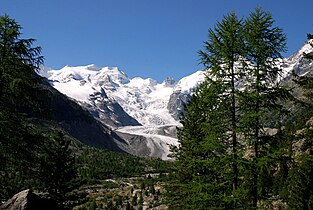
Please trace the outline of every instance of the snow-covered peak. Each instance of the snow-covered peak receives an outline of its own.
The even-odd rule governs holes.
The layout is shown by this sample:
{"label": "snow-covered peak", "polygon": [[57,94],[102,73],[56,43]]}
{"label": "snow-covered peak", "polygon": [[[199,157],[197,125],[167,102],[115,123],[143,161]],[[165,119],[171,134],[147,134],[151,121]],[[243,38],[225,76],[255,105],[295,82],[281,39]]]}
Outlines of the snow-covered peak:
{"label": "snow-covered peak", "polygon": [[125,73],[121,71],[116,67],[99,67],[94,64],[84,66],[68,66],[68,65],[64,67],[59,70],[55,70],[44,68],[40,71],[40,75],[47,77],[51,80],[58,82],[64,83],[74,80],[83,80],[86,82],[97,82],[97,84],[112,83],[116,85],[124,84],[129,82],[129,79]]}
{"label": "snow-covered peak", "polygon": [[116,67],[105,67],[100,70],[101,74],[108,75],[112,82],[113,82],[120,85],[128,83],[130,81],[126,74],[122,71],[120,70]]}
{"label": "snow-covered peak", "polygon": [[279,65],[283,68],[283,71],[281,76],[280,79],[287,79],[291,77],[292,73],[295,73],[299,75],[303,75],[310,71],[311,67],[311,62],[306,59],[304,59],[304,54],[308,54],[313,52],[313,46],[312,48],[313,40],[313,39],[306,41],[302,47],[296,52],[288,58],[286,58],[282,59]]}
{"label": "snow-covered peak", "polygon": [[101,88],[109,88],[113,89],[129,82],[129,78],[125,74],[116,67],[99,67],[94,64],[92,64],[85,66],[69,66],[67,65],[62,68],[58,70],[53,70],[43,66],[39,72],[40,75],[48,78],[51,82],[53,86],[61,92],[76,100],[83,102],[87,102],[91,99],[89,97],[96,92],[101,91]]}
{"label": "snow-covered peak", "polygon": [[126,85],[130,87],[143,88],[152,88],[158,84],[157,81],[154,80],[150,78],[144,79],[140,77],[136,77],[132,79],[131,79],[129,83]]}
{"label": "snow-covered peak", "polygon": [[102,68],[99,68],[97,65],[93,64],[89,64],[91,65],[87,65],[86,68],[89,70],[98,71]]}
{"label": "snow-covered peak", "polygon": [[177,125],[178,123],[171,115],[167,110],[167,106],[170,96],[173,91],[173,87],[167,87],[150,78],[145,79],[138,77],[136,77],[132,79],[131,78],[130,82],[120,87],[115,91],[111,93],[112,97],[118,102],[129,115],[133,117],[139,122],[143,125],[148,126],[156,126],[169,124],[173,124]]}
{"label": "snow-covered peak", "polygon": [[192,74],[181,79],[174,88],[174,91],[177,92],[188,93],[193,92],[196,88],[197,87],[205,80],[205,70],[200,70]]}
{"label": "snow-covered peak", "polygon": [[296,62],[300,60],[300,58],[302,58],[304,53],[309,53],[313,52],[313,46],[312,48],[313,40],[313,39],[311,39],[304,43],[304,44],[300,49],[300,50],[295,53],[285,60],[287,60],[289,62]]}
{"label": "snow-covered peak", "polygon": [[107,100],[115,101],[122,107],[124,111],[143,125],[150,126],[155,126],[171,124],[177,125],[180,123],[172,117],[167,108],[168,103],[176,83],[173,79],[168,78],[162,83],[158,83],[157,81],[150,78],[145,79],[138,77],[131,79],[128,78],[125,73],[121,71],[116,67],[99,67],[93,64],[85,66],[66,66],[58,70],[54,70],[42,67],[40,74],[48,78],[53,86],[61,92],[74,99],[80,102],[86,103],[90,105],[97,104],[100,99],[93,97],[102,91],[104,91],[107,96]]}

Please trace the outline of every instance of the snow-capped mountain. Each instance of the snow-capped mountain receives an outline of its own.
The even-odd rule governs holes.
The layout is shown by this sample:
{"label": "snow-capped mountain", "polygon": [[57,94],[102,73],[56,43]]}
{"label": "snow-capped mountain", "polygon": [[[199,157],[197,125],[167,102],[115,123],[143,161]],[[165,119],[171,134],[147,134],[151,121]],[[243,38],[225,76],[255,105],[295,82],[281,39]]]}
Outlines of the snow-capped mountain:
{"label": "snow-capped mountain", "polygon": [[198,86],[204,81],[205,77],[205,72],[204,70],[200,70],[188,76],[183,78],[176,84],[170,97],[167,105],[167,109],[174,119],[178,121],[181,115],[184,111],[183,109],[185,104],[187,103],[190,97],[195,91]]}
{"label": "snow-capped mountain", "polygon": [[[75,66],[77,67],[66,66],[59,70],[54,70],[46,68],[42,68],[40,74],[48,78],[50,82],[57,90],[71,98],[87,109],[97,119],[106,125],[110,126],[114,131],[122,140],[127,142],[128,147],[124,145],[124,150],[133,154],[159,157],[163,159],[167,159],[170,145],[177,145],[176,132],[176,126],[180,126],[179,117],[183,111],[183,106],[194,92],[199,84],[204,81],[205,75],[205,71],[201,70],[183,78],[177,82],[170,78],[165,79],[161,84],[151,78],[145,79],[139,77],[133,78],[128,78],[127,75],[116,67],[99,67],[92,64],[85,66]],[[290,79],[292,70],[299,75],[312,74],[312,68],[313,62],[303,58],[303,53],[311,53],[313,50],[309,42],[304,44],[300,50],[288,58],[282,59],[280,64],[284,70],[283,72],[282,79],[286,80]]]}
{"label": "snow-capped mountain", "polygon": [[[183,106],[187,101],[190,95],[204,79],[204,71],[199,71],[176,82],[170,78],[166,78],[161,84],[151,78],[145,79],[138,77],[130,79],[127,75],[116,67],[99,67],[92,64],[85,66],[75,66],[77,67],[66,66],[59,70],[54,70],[47,68],[42,68],[40,74],[48,78],[52,86],[64,94],[76,101],[85,108],[97,119],[112,129],[131,145],[135,143],[133,142],[134,136],[140,137],[144,144],[150,151],[149,155],[167,159],[166,157],[169,152],[170,145],[177,144],[176,133],[176,126],[180,126],[179,117]],[[131,135],[122,135],[126,133]]]}
{"label": "snow-capped mountain", "polygon": [[[41,74],[49,79],[52,85],[58,90],[88,108],[91,109],[96,107],[98,111],[103,112],[104,109],[111,110],[114,114],[115,110],[112,104],[118,104],[120,107],[119,114],[123,112],[133,118],[132,122],[129,117],[124,123],[114,119],[116,126],[134,125],[155,126],[172,124],[177,125],[180,123],[172,117],[167,108],[169,99],[175,88],[177,89],[176,82],[168,78],[159,84],[154,80],[150,78],[147,79],[137,78],[130,79],[121,71],[116,67],[108,67],[98,68],[93,64],[86,66],[80,66],[74,67],[66,66],[59,70],[44,69]],[[183,90],[187,87],[182,87],[178,90]],[[91,112],[97,117],[98,113]]]}
{"label": "snow-capped mountain", "polygon": [[288,58],[283,59],[283,64],[282,68],[284,69],[284,74],[283,76],[285,80],[289,80],[291,76],[290,72],[294,71],[294,73],[300,76],[303,76],[307,74],[309,75],[313,75],[312,67],[313,63],[313,62],[309,60],[304,58],[304,54],[308,54],[313,53],[313,48],[311,44],[313,43],[313,40],[309,40],[301,47],[299,51],[296,52]]}

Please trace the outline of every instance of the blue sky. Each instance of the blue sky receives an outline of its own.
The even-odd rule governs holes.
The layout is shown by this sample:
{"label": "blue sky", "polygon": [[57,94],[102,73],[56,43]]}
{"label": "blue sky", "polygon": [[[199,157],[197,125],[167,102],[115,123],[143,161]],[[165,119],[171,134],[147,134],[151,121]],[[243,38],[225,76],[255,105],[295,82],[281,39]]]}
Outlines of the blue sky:
{"label": "blue sky", "polygon": [[257,7],[261,7],[266,11],[272,12],[276,25],[283,29],[288,39],[288,52],[283,55],[288,56],[299,49],[306,39],[306,34],[313,31],[313,0],[307,0],[202,0],[59,0],[0,0],[0,15],[8,14],[12,18],[16,19],[23,27],[22,33],[24,38],[33,38],[37,39],[36,45],[43,47],[42,53],[45,58],[45,65],[54,69],[59,69],[66,65],[85,65],[93,63],[99,66],[117,66],[131,78],[138,76],[145,78],[150,77],[161,82],[165,77],[170,76],[177,80],[202,68],[197,52],[203,48],[203,41],[206,41],[208,28],[211,28],[229,12],[235,11],[239,17],[245,17]]}

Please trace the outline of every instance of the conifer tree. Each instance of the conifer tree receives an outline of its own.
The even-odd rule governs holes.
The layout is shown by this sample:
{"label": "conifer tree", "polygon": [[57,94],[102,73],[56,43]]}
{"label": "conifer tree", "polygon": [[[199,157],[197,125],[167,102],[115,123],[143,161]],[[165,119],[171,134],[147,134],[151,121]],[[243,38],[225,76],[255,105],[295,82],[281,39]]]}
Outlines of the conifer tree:
{"label": "conifer tree", "polygon": [[[293,157],[294,155],[294,160],[291,168],[289,174],[285,188],[286,193],[285,198],[290,209],[313,209],[313,162],[313,76],[308,75],[300,76],[295,75],[294,82],[297,84],[301,91],[301,96],[298,100],[300,107],[297,107],[301,114],[297,110],[296,114],[301,118],[294,127],[293,133],[294,137],[293,145],[301,145],[300,148],[295,147]],[[312,54],[304,54],[304,57],[307,59],[313,60]],[[309,40],[313,38],[312,34],[308,34],[308,38]]]}
{"label": "conifer tree", "polygon": [[[215,28],[209,30],[208,40],[205,44],[204,50],[199,52],[201,57],[201,61],[205,66],[207,71],[206,80],[197,90],[191,98],[186,108],[187,114],[181,121],[184,127],[179,132],[179,137],[180,147],[176,153],[178,169],[176,174],[180,176],[180,182],[185,184],[175,186],[179,190],[184,192],[185,203],[181,205],[186,205],[192,208],[225,208],[232,209],[236,208],[238,199],[236,195],[236,191],[238,187],[239,177],[238,161],[239,147],[237,138],[238,126],[238,90],[235,85],[240,79],[242,73],[244,48],[243,31],[242,21],[238,19],[234,12],[224,17],[222,22],[216,24]],[[229,169],[230,164],[232,169]]]}
{"label": "conifer tree", "polygon": [[76,177],[75,160],[72,152],[70,148],[70,140],[65,137],[63,133],[60,130],[51,140],[46,142],[42,153],[40,169],[40,178],[45,188],[55,200],[59,203],[60,207],[62,207],[62,203],[66,198],[66,193],[70,191],[72,182]]}
{"label": "conifer tree", "polygon": [[34,77],[35,73],[40,65],[43,63],[43,57],[40,55],[41,51],[41,47],[32,47],[34,39],[21,39],[21,27],[15,20],[10,18],[7,16],[2,16],[0,19],[0,81],[0,104],[2,108],[12,108],[12,106],[25,103],[24,101],[31,99],[30,102],[35,101],[34,98],[30,98],[35,93],[33,92],[27,94],[27,91],[31,89],[32,86],[35,86],[36,81]]}
{"label": "conifer tree", "polygon": [[[233,178],[232,183],[234,192],[238,187],[238,178],[239,174],[238,167],[238,142],[237,138],[238,126],[238,91],[235,85],[240,79],[242,71],[244,52],[243,28],[242,21],[238,19],[235,13],[232,13],[223,18],[222,22],[216,24],[215,28],[209,30],[209,39],[205,44],[205,50],[200,52],[201,60],[207,69],[207,77],[213,80],[221,81],[224,86],[224,96],[223,100],[225,100],[229,103],[229,116],[231,116],[229,120],[229,127],[231,134],[231,143],[233,159],[232,161],[233,169]],[[224,110],[226,116],[228,115],[227,111]]]}
{"label": "conifer tree", "polygon": [[168,189],[170,196],[170,207],[174,209],[189,208],[203,209],[208,208],[225,208],[229,206],[231,202],[229,200],[232,189],[232,183],[229,173],[228,163],[231,162],[232,157],[226,153],[229,143],[227,138],[225,122],[222,114],[222,110],[227,110],[229,104],[221,103],[222,95],[224,91],[221,87],[222,83],[216,81],[206,82],[200,85],[200,86],[190,100],[186,107],[187,115],[182,118],[183,128],[179,129],[178,133],[180,146],[175,154],[176,160],[175,174],[176,178],[170,185]]}
{"label": "conifer tree", "polygon": [[[282,156],[277,147],[282,144],[279,136],[282,132],[277,132],[277,135],[269,135],[266,131],[266,121],[265,117],[275,112],[281,117],[285,110],[280,103],[290,97],[290,91],[278,82],[281,70],[277,64],[286,45],[286,37],[279,28],[273,27],[274,21],[269,13],[264,12],[260,9],[256,9],[244,22],[238,19],[234,13],[225,17],[214,29],[209,30],[209,39],[205,44],[205,49],[200,54],[202,63],[206,66],[207,74],[205,82],[199,86],[196,92],[190,99],[186,109],[186,114],[181,121],[183,128],[179,129],[178,135],[180,147],[175,149],[174,153],[177,160],[175,173],[176,181],[171,184],[169,189],[170,201],[170,206],[178,208],[184,206],[190,208],[234,209],[243,208],[252,208],[256,209],[259,201],[264,200],[271,196],[274,177],[272,173],[277,166],[275,159]],[[274,121],[273,126],[280,126],[280,121]],[[183,202],[175,203],[180,197],[184,197]]]}
{"label": "conifer tree", "polygon": [[37,90],[38,80],[34,75],[39,65],[42,64],[43,58],[40,54],[40,47],[32,47],[34,39],[21,39],[21,26],[15,20],[5,16],[1,16],[0,19],[0,154],[1,158],[0,177],[1,182],[0,197],[4,197],[11,196],[27,186],[26,179],[33,179],[33,166],[37,145],[38,141],[43,138],[36,134],[35,129],[25,123],[25,115],[30,112],[35,112],[39,103],[37,96],[39,95]]}
{"label": "conifer tree", "polygon": [[268,152],[272,139],[272,137],[266,133],[265,129],[266,125],[264,121],[265,114],[275,111],[280,112],[283,108],[280,103],[289,97],[290,92],[280,84],[278,79],[282,70],[277,64],[282,57],[281,53],[285,51],[286,43],[286,38],[281,29],[273,26],[274,22],[270,13],[265,12],[258,8],[245,20],[246,59],[248,60],[247,71],[245,79],[245,88],[240,101],[241,107],[241,125],[244,131],[246,140],[248,140],[248,145],[252,147],[253,155],[251,168],[252,180],[251,186],[252,206],[255,209],[260,198],[268,193],[268,189],[262,188],[271,180],[267,179],[271,176],[271,159]]}

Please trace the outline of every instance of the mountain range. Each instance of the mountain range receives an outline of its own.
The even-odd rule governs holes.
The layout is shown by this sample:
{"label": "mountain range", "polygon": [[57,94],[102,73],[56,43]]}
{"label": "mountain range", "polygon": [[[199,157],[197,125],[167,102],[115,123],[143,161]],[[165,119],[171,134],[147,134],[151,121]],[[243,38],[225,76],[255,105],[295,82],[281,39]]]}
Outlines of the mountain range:
{"label": "mountain range", "polygon": [[[179,117],[184,111],[184,106],[195,91],[197,87],[205,78],[205,70],[200,70],[177,81],[167,77],[161,84],[150,78],[145,79],[138,77],[134,78],[130,78],[122,71],[116,67],[99,67],[94,64],[84,66],[66,66],[58,70],[54,70],[43,66],[38,74],[47,78],[51,86],[69,98],[72,103],[77,103],[82,107],[84,111],[88,111],[104,129],[119,150],[139,156],[151,156],[164,159],[168,159],[170,145],[177,145],[176,127],[180,127]],[[313,52],[312,47],[309,40],[298,51],[288,58],[281,59],[278,65],[284,69],[280,79],[284,81],[290,81],[292,77],[291,71],[299,75],[313,75],[312,66],[313,62],[303,58],[303,53],[309,53]],[[95,141],[102,141],[100,135]],[[93,145],[92,140],[88,140],[87,143]],[[85,133],[86,137],[93,134],[89,133]],[[102,144],[94,144],[100,148]]]}

